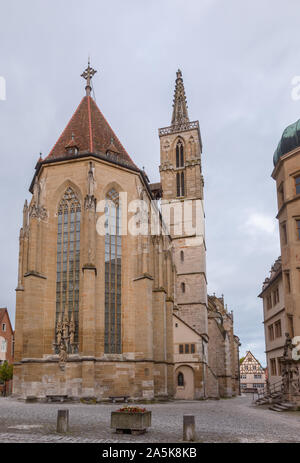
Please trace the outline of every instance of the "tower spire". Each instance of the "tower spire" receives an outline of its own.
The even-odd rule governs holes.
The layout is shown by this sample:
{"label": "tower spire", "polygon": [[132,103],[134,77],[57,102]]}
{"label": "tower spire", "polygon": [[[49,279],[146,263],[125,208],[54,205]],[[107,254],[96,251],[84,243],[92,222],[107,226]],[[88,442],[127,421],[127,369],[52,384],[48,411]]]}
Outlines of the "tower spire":
{"label": "tower spire", "polygon": [[81,75],[86,81],[87,83],[85,88],[86,92],[86,96],[90,96],[91,90],[91,80],[94,75],[97,71],[90,67],[90,58],[88,58],[88,66],[85,70]]}
{"label": "tower spire", "polygon": [[171,125],[175,125],[183,123],[189,122],[189,118],[187,108],[187,104],[182,76],[182,72],[179,68],[176,74],[177,76],[176,80],[174,96],[173,103],[173,111]]}

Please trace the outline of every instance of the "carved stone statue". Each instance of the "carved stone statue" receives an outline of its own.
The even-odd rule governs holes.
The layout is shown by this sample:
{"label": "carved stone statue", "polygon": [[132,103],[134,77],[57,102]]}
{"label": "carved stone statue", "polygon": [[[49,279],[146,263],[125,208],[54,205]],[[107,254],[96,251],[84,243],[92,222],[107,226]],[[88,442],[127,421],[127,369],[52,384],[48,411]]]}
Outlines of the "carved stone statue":
{"label": "carved stone statue", "polygon": [[58,345],[59,346],[60,346],[62,335],[62,324],[59,320],[57,323],[56,330],[56,341]]}
{"label": "carved stone statue", "polygon": [[67,355],[65,343],[61,340],[61,342],[59,348],[59,358],[61,363],[65,363],[67,359]]}
{"label": "carved stone statue", "polygon": [[65,316],[65,318],[62,325],[63,340],[64,340],[66,344],[69,338],[69,322],[67,318]]}

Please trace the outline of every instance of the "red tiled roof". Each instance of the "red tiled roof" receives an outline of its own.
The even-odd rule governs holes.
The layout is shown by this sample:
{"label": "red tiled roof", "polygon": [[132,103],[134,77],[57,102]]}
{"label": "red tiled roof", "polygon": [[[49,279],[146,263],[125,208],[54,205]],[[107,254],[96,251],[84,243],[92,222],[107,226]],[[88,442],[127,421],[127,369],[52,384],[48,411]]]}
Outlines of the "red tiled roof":
{"label": "red tiled roof", "polygon": [[0,324],[1,322],[4,317],[5,313],[7,313],[7,315],[10,326],[12,333],[14,332],[12,327],[9,315],[7,308],[0,308]]}
{"label": "red tiled roof", "polygon": [[115,134],[91,96],[84,96],[69,122],[49,154],[45,160],[50,160],[64,158],[68,155],[65,148],[73,137],[79,150],[79,154],[84,152],[99,153],[105,154],[111,145],[112,139],[121,161],[136,167],[136,166]]}
{"label": "red tiled roof", "polygon": [[0,323],[6,311],[6,308],[0,308]]}

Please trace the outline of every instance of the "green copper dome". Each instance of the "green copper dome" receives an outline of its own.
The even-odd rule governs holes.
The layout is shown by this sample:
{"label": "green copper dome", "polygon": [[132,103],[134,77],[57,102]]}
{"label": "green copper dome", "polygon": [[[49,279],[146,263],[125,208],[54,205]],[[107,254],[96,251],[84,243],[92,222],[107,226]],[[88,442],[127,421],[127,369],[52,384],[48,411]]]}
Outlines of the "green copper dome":
{"label": "green copper dome", "polygon": [[289,152],[300,146],[300,119],[287,127],[286,128],[283,133],[280,141],[274,153],[273,159],[274,167],[280,159],[280,157]]}

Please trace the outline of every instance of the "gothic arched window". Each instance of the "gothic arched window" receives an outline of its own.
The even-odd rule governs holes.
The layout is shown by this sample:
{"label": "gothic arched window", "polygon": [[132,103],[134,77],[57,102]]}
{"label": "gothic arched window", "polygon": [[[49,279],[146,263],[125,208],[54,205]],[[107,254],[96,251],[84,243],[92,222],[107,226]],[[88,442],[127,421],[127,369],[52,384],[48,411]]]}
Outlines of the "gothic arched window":
{"label": "gothic arched window", "polygon": [[177,197],[181,196],[181,190],[180,179],[180,175],[178,172],[176,175],[176,183]]}
{"label": "gothic arched window", "polygon": [[179,140],[176,145],[176,167],[184,167],[184,151],[183,144],[181,140]]}
{"label": "gothic arched window", "polygon": [[104,349],[105,353],[121,353],[121,214],[119,202],[119,194],[115,189],[111,189],[106,196],[105,217],[106,217],[105,228],[105,332]]}
{"label": "gothic arched window", "polygon": [[182,372],[179,372],[177,378],[177,385],[182,387],[183,385],[184,387],[184,376]]}
{"label": "gothic arched window", "polygon": [[[63,196],[59,204],[58,211],[57,253],[57,268],[56,291],[56,334],[61,331],[57,328],[64,323],[69,327],[68,333],[72,335],[67,344],[70,352],[76,352],[78,344],[79,299],[79,282],[80,242],[80,231],[81,209],[80,203],[72,188],[68,187]],[[69,328],[74,325],[74,329]],[[58,337],[55,342],[59,342]]]}
{"label": "gothic arched window", "polygon": [[181,172],[181,196],[184,196],[185,194],[185,185],[184,172]]}
{"label": "gothic arched window", "polygon": [[176,172],[176,185],[177,197],[180,197],[185,195],[185,184],[184,173],[183,171],[180,173]]}

